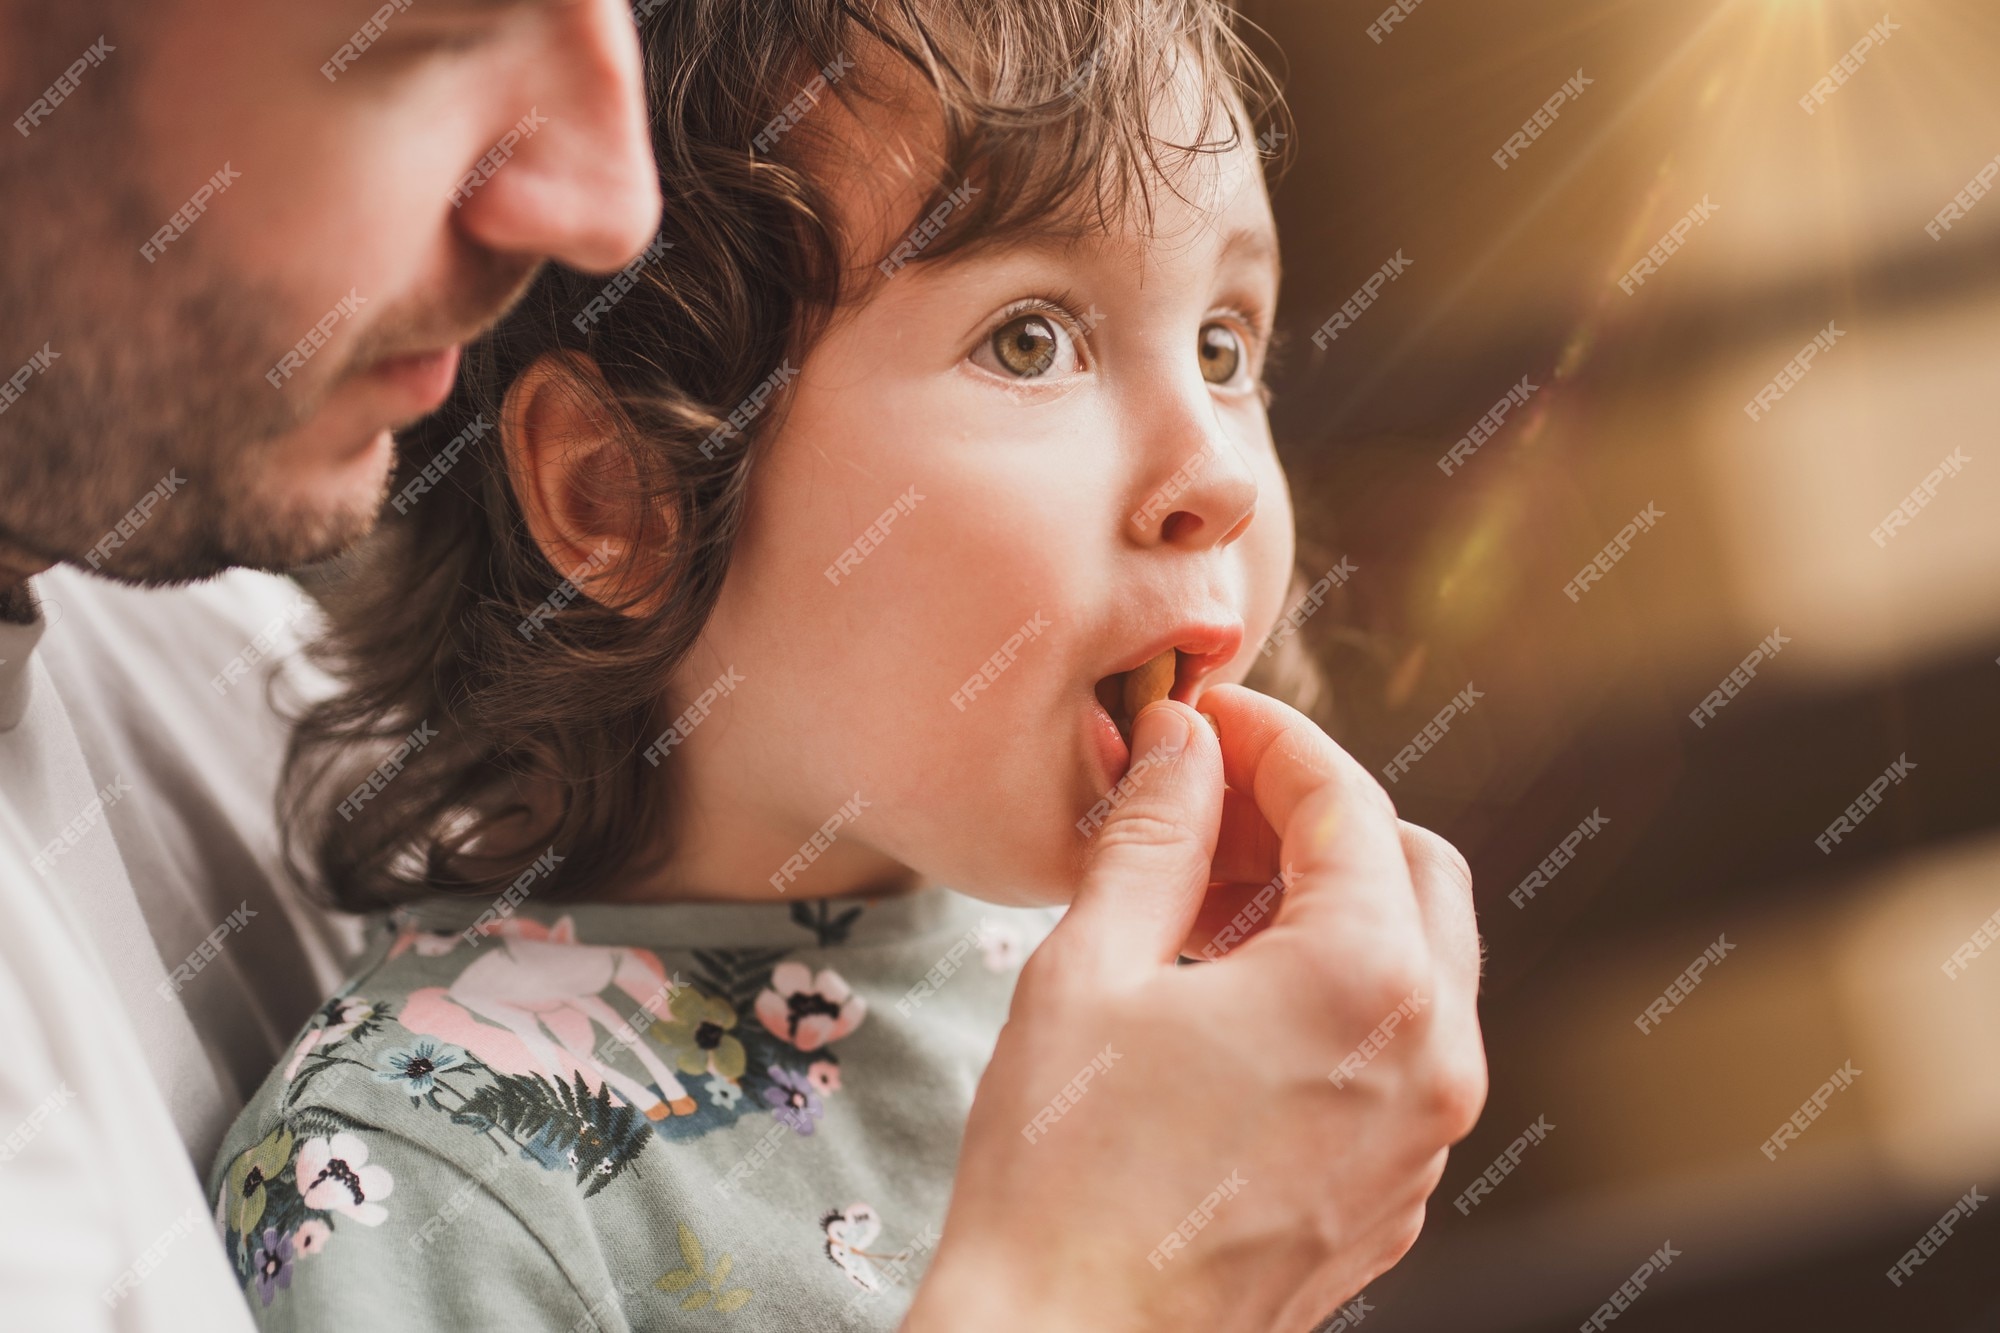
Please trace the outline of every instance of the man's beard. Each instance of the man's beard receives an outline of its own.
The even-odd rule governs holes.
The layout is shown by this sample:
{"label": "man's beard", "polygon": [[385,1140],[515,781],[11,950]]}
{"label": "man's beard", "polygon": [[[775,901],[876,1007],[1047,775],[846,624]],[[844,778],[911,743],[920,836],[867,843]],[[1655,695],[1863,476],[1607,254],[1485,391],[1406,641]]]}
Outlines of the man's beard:
{"label": "man's beard", "polygon": [[[283,344],[272,314],[276,302],[226,274],[209,274],[206,289],[168,293],[159,289],[179,280],[160,273],[138,299],[121,299],[91,274],[92,264],[72,242],[64,256],[34,255],[34,239],[0,262],[0,308],[9,311],[6,347],[46,348],[58,358],[26,385],[0,424],[0,539],[35,560],[72,563],[133,582],[159,583],[204,577],[236,563],[274,569],[329,553],[366,532],[369,512],[333,514],[316,523],[258,504],[259,464],[271,441],[297,428],[311,405],[299,394],[274,392],[253,369],[269,347]],[[93,233],[85,244],[108,251],[113,237]]]}
{"label": "man's beard", "polygon": [[[15,211],[0,257],[0,383],[46,347],[53,355],[0,413],[0,584],[10,566],[70,563],[131,583],[161,584],[202,578],[237,565],[280,571],[338,553],[369,532],[387,490],[388,459],[373,487],[348,484],[337,494],[306,494],[287,473],[283,447],[347,378],[385,355],[469,339],[522,291],[537,265],[510,255],[469,254],[450,292],[450,309],[386,310],[356,337],[341,337],[280,390],[263,376],[320,315],[230,269],[228,258],[203,245],[199,224],[152,265],[141,260],[138,245],[172,209],[142,196],[130,165],[80,151],[74,135],[65,143],[34,143],[0,151],[0,193]],[[105,113],[64,107],[93,145],[142,143]]]}

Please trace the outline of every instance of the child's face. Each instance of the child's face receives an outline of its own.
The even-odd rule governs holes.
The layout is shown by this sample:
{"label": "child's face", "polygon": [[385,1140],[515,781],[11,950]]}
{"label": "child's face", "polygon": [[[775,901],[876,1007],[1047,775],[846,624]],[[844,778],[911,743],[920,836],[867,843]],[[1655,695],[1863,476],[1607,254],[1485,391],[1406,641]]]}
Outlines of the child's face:
{"label": "child's face", "polygon": [[[1076,823],[1123,775],[1132,757],[1099,702],[1099,682],[1174,646],[1186,651],[1173,697],[1190,700],[1209,682],[1241,682],[1282,608],[1293,559],[1293,516],[1258,385],[1278,280],[1274,223],[1253,146],[1196,158],[1173,189],[1154,182],[1155,215],[1066,245],[1034,240],[898,270],[841,317],[800,363],[752,478],[749,510],[716,611],[674,684],[684,702],[733,665],[743,681],[675,753],[681,843],[699,874],[760,886],[857,792],[865,805],[795,882],[802,892],[847,891],[894,878],[902,867],[993,901],[1068,901],[1087,845]],[[834,190],[858,270],[891,253],[922,198],[874,146],[837,175]],[[844,108],[826,103],[812,114],[846,120]]]}

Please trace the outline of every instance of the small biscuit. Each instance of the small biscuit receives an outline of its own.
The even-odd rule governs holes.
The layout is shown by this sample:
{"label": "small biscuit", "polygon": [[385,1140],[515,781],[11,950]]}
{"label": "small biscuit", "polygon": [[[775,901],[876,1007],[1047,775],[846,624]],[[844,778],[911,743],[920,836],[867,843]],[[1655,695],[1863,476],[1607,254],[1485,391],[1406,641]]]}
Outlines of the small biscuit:
{"label": "small biscuit", "polygon": [[1177,662],[1177,651],[1170,648],[1155,658],[1128,672],[1122,684],[1122,705],[1128,728],[1142,710],[1150,704],[1168,698],[1174,684]]}

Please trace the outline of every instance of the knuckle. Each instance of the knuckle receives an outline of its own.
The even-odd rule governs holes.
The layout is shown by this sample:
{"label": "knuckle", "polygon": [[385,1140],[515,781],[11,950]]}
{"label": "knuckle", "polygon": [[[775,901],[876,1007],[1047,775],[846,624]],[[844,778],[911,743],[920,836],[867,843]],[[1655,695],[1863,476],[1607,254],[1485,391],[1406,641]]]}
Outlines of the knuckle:
{"label": "knuckle", "polygon": [[1429,972],[1416,957],[1404,952],[1384,948],[1340,984],[1344,1003],[1360,1010],[1370,1024],[1419,995],[1428,998],[1432,992]]}
{"label": "knuckle", "polygon": [[1350,1254],[1365,1243],[1365,1238],[1380,1227],[1382,1217],[1386,1215],[1378,1202],[1349,1190],[1333,1188],[1313,1191],[1303,1208],[1304,1234],[1312,1239],[1324,1254]]}
{"label": "knuckle", "polygon": [[1122,847],[1158,848],[1179,846],[1188,840],[1188,831],[1176,822],[1162,815],[1129,806],[1097,831],[1095,856],[1101,858]]}
{"label": "knuckle", "polygon": [[1471,868],[1462,853],[1448,840],[1430,830],[1403,820],[1401,826],[1408,855],[1414,864],[1412,869],[1420,874],[1428,871],[1456,884],[1464,895],[1471,895],[1473,884]]}
{"label": "knuckle", "polygon": [[1443,1149],[1433,1154],[1428,1164],[1419,1177],[1420,1197],[1426,1200],[1434,1193],[1443,1178],[1449,1158],[1449,1153]]}
{"label": "knuckle", "polygon": [[1061,962],[1061,955],[1066,951],[1059,932],[1048,935],[1026,958],[1016,976],[1015,994],[1037,995],[1067,973]]}
{"label": "knuckle", "polygon": [[1483,1110],[1488,1092],[1488,1073],[1483,1054],[1440,1061],[1430,1072],[1423,1087],[1423,1098],[1427,1109],[1452,1143],[1466,1136],[1477,1122]]}
{"label": "knuckle", "polygon": [[1378,814],[1392,821],[1397,818],[1395,806],[1392,797],[1380,781],[1357,764],[1350,780],[1346,785],[1348,795],[1374,810]]}
{"label": "knuckle", "polygon": [[1330,746],[1337,758],[1327,779],[1336,799],[1343,806],[1359,805],[1394,820],[1395,808],[1390,794],[1378,779],[1346,748],[1335,743]]}
{"label": "knuckle", "polygon": [[1420,1202],[1412,1208],[1390,1232],[1387,1251],[1384,1257],[1387,1261],[1385,1267],[1392,1267],[1403,1259],[1414,1247],[1421,1235],[1426,1219],[1426,1206]]}
{"label": "knuckle", "polygon": [[1133,986],[1135,979],[1122,956],[1092,935],[1062,929],[1059,925],[1030,953],[1016,974],[1009,1010],[1009,1023],[1017,1019],[1038,1028],[1044,1025],[1071,1026],[1090,1014],[1092,1022],[1109,1022],[1118,999]]}
{"label": "knuckle", "polygon": [[1049,934],[1029,955],[1016,975],[1011,1013],[1023,1014],[1054,1011],[1073,1016],[1090,998],[1101,970],[1091,948],[1066,931],[1058,930]]}

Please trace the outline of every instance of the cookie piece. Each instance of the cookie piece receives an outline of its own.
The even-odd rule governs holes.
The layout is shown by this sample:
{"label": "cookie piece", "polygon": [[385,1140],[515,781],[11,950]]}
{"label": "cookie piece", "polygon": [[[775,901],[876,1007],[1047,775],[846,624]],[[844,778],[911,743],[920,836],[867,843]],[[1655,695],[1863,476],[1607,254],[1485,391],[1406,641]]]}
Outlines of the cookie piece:
{"label": "cookie piece", "polygon": [[1174,684],[1177,664],[1177,651],[1170,648],[1155,658],[1126,673],[1122,686],[1122,704],[1128,731],[1140,711],[1150,704],[1168,698]]}

